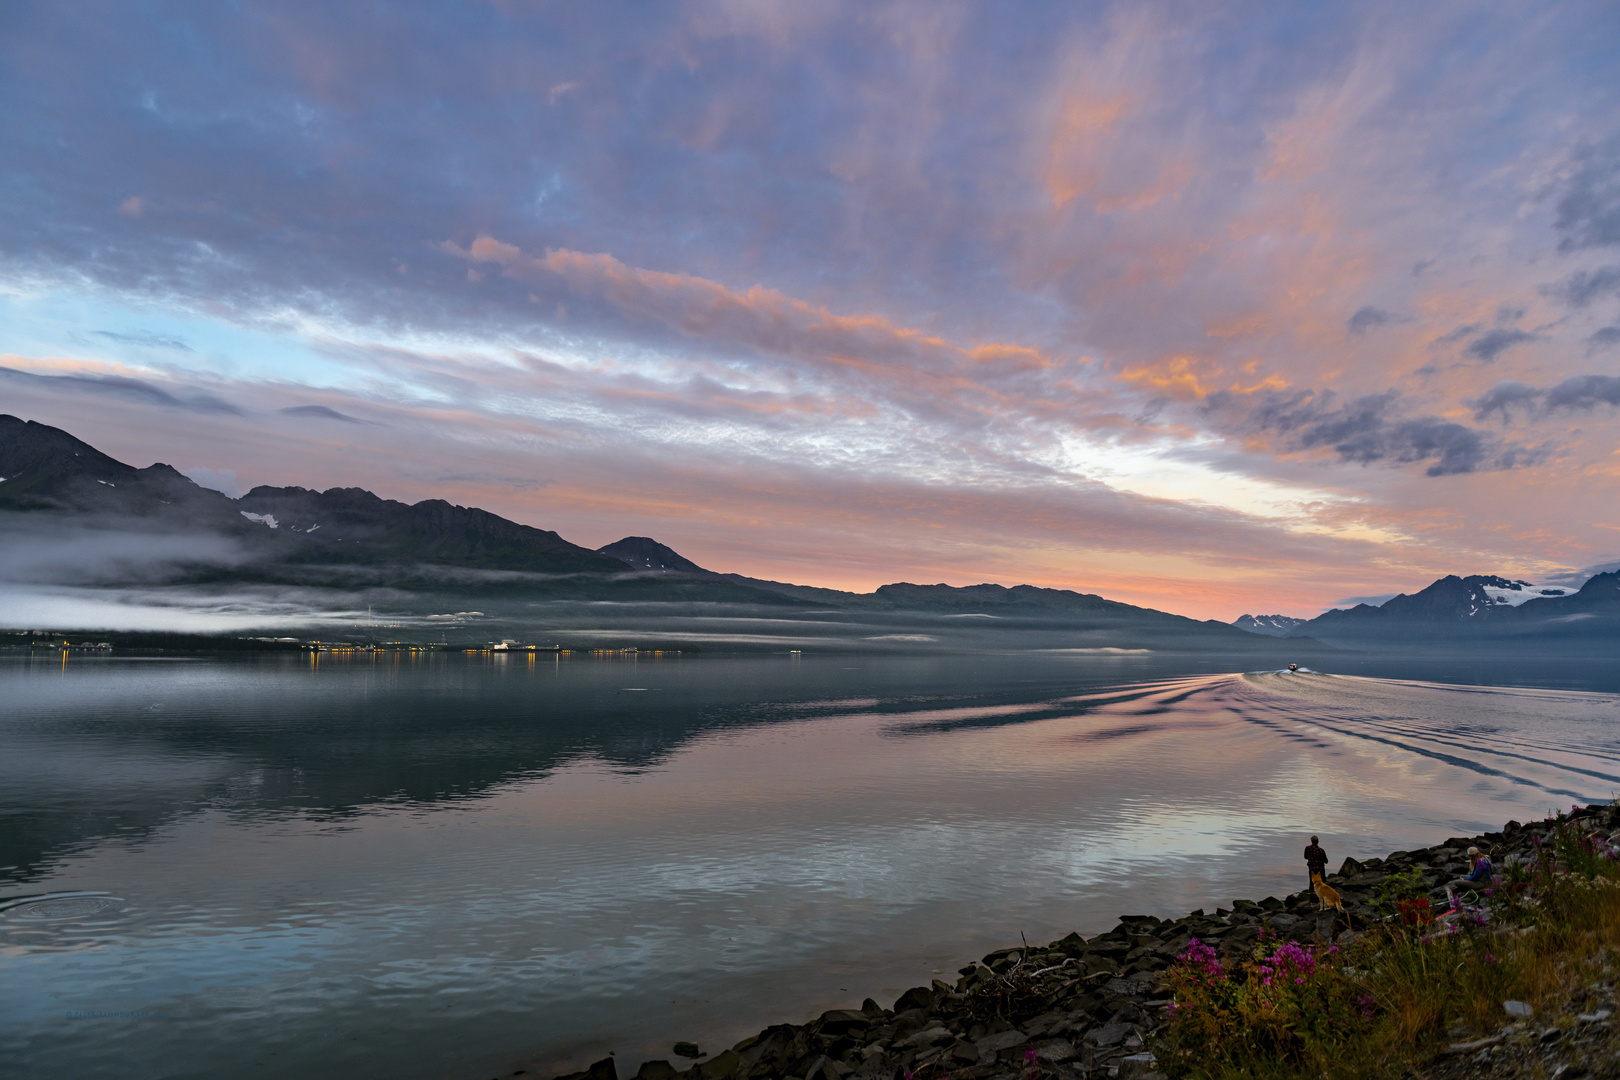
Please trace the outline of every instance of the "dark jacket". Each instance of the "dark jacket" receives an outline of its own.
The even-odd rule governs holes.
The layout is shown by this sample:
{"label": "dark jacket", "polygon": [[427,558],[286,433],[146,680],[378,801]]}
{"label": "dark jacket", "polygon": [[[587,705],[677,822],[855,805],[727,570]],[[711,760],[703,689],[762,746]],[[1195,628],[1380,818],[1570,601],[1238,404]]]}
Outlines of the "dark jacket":
{"label": "dark jacket", "polygon": [[1304,858],[1310,870],[1320,873],[1324,871],[1328,861],[1328,857],[1324,849],[1317,844],[1310,844],[1304,850]]}

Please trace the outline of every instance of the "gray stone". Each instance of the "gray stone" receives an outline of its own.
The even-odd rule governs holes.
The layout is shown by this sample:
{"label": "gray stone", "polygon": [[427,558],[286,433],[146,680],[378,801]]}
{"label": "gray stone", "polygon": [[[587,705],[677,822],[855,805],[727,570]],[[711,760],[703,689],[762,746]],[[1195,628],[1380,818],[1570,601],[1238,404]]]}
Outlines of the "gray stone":
{"label": "gray stone", "polygon": [[1063,1039],[1053,1039],[1036,1044],[1035,1049],[1039,1060],[1050,1062],[1055,1064],[1073,1060],[1078,1054],[1072,1043]]}
{"label": "gray stone", "polygon": [[1092,1029],[1085,1034],[1085,1041],[1099,1047],[1109,1047],[1117,1045],[1124,1041],[1128,1035],[1135,1033],[1132,1025],[1124,1023],[1110,1023]]}
{"label": "gray stone", "polygon": [[1611,1010],[1605,1009],[1599,1009],[1592,1013],[1582,1013],[1577,1016],[1577,1021],[1583,1024],[1600,1023],[1608,1019],[1612,1014]]}
{"label": "gray stone", "polygon": [[986,1054],[995,1054],[1026,1042],[1028,1037],[1022,1032],[1016,1029],[1009,1030],[985,1036],[979,1039],[976,1044],[979,1050],[981,1057]]}
{"label": "gray stone", "polygon": [[1464,1042],[1452,1043],[1446,1048],[1446,1053],[1453,1054],[1471,1053],[1500,1044],[1503,1040],[1503,1036],[1499,1035],[1486,1038]]}
{"label": "gray stone", "polygon": [[1535,1010],[1528,1003],[1514,1000],[1508,1000],[1503,1003],[1504,1009],[1508,1015],[1518,1018],[1527,1018],[1533,1016]]}
{"label": "gray stone", "polygon": [[1143,1052],[1129,1055],[1120,1059],[1118,1075],[1122,1078],[1127,1077],[1139,1077],[1151,1070],[1155,1062],[1151,1053]]}
{"label": "gray stone", "polygon": [[916,1047],[921,1047],[950,1040],[954,1037],[952,1033],[942,1026],[936,1023],[900,1041],[898,1045]]}

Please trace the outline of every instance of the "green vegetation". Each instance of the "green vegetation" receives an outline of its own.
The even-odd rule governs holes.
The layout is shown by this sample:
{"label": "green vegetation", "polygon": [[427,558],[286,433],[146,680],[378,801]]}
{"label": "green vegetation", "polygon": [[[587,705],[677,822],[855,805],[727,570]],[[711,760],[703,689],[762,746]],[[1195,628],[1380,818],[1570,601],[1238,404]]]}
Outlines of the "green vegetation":
{"label": "green vegetation", "polygon": [[1195,939],[1179,957],[1166,978],[1174,994],[1171,1018],[1156,1047],[1159,1064],[1171,1077],[1395,1077],[1412,1071],[1459,1042],[1499,1034],[1510,1018],[1503,1010],[1507,1000],[1529,1003],[1539,1016],[1553,1016],[1581,985],[1614,978],[1611,964],[1620,951],[1620,860],[1593,819],[1573,820],[1561,814],[1550,821],[1530,860],[1508,867],[1475,906],[1432,917],[1417,874],[1389,877],[1374,900],[1384,918],[1344,945],[1303,945],[1266,935],[1245,956],[1226,960]]}

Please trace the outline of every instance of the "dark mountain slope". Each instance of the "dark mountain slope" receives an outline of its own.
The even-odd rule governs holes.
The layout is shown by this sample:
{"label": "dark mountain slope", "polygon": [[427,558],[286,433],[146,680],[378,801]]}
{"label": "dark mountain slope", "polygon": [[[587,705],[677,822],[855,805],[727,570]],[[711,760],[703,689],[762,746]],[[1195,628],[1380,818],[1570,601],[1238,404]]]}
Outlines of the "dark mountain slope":
{"label": "dark mountain slope", "polygon": [[148,526],[158,519],[172,519],[193,525],[205,524],[213,531],[241,532],[242,521],[227,496],[198,486],[171,467],[161,462],[140,470],[113,459],[60,429],[6,415],[0,417],[0,511],[51,511],[142,519]]}
{"label": "dark mountain slope", "polygon": [[612,557],[632,567],[664,574],[671,573],[682,573],[695,576],[712,577],[720,576],[693,563],[662,543],[647,537],[630,536],[598,549],[599,553]]}
{"label": "dark mountain slope", "polygon": [[1537,597],[1514,605],[1492,597],[1485,588],[1510,589],[1517,583],[1493,575],[1447,576],[1414,594],[1400,594],[1378,607],[1363,604],[1347,609],[1335,609],[1292,629],[1287,636],[1356,643],[1389,642],[1463,643],[1536,638],[1551,640],[1584,639],[1620,643],[1620,571],[1593,576],[1576,594]]}
{"label": "dark mountain slope", "polygon": [[321,493],[304,488],[258,486],[236,502],[240,512],[262,519],[257,523],[271,531],[300,536],[302,545],[287,556],[298,562],[332,561],[363,564],[422,563],[470,568],[558,574],[623,574],[621,562],[568,542],[553,532],[515,523],[481,509],[461,507],[436,498],[411,505],[381,498],[361,488],[333,488]]}
{"label": "dark mountain slope", "polygon": [[1280,637],[1288,635],[1290,631],[1309,620],[1281,615],[1254,616],[1245,614],[1233,621],[1232,625],[1248,632],[1265,636]]}

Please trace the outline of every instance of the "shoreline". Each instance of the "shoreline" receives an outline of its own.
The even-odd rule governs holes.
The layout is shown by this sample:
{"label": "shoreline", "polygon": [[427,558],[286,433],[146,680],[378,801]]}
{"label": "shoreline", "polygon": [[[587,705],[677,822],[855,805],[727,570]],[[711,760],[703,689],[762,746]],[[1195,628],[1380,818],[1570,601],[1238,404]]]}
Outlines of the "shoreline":
{"label": "shoreline", "polygon": [[[860,1009],[834,1009],[806,1022],[776,1024],[713,1054],[694,1043],[677,1042],[669,1058],[644,1061],[634,1080],[901,1080],[909,1074],[925,1080],[1027,1080],[1031,1073],[1059,1080],[1161,1080],[1163,1074],[1151,1048],[1167,1027],[1172,998],[1164,976],[1195,938],[1229,961],[1245,957],[1265,932],[1302,944],[1351,943],[1379,918],[1369,908],[1376,889],[1392,875],[1418,871],[1431,900],[1444,898],[1444,883],[1467,873],[1466,850],[1475,845],[1491,855],[1500,875],[1507,863],[1531,856],[1547,826],[1509,821],[1501,830],[1362,861],[1349,857],[1325,881],[1342,895],[1346,912],[1322,911],[1311,892],[1233,902],[1208,914],[1202,908],[1176,919],[1124,914],[1112,930],[1086,938],[1076,932],[1046,944],[1023,943],[995,950],[960,967],[958,980],[910,988],[887,1009],[868,996]],[[1575,809],[1568,819],[1610,829],[1620,827],[1620,805],[1593,804]],[[579,1072],[561,1074],[552,1080],[622,1080],[612,1055]],[[1488,1055],[1508,1037],[1504,1034],[1450,1049]],[[493,1080],[542,1080],[543,1075],[520,1067]]]}

